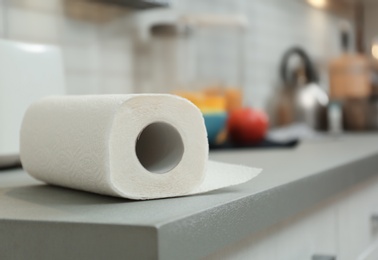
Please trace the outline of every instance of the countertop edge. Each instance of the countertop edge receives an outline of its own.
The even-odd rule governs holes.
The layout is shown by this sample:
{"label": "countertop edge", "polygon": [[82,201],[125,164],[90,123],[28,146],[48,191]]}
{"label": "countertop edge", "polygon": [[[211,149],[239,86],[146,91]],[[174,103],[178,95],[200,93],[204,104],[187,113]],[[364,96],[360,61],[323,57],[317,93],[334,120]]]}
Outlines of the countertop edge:
{"label": "countertop edge", "polygon": [[156,228],[150,227],[116,225],[89,223],[84,224],[82,223],[35,221],[0,219],[0,259],[23,259],[27,256],[30,259],[55,259],[59,260],[68,259],[155,259],[158,254],[158,236]]}

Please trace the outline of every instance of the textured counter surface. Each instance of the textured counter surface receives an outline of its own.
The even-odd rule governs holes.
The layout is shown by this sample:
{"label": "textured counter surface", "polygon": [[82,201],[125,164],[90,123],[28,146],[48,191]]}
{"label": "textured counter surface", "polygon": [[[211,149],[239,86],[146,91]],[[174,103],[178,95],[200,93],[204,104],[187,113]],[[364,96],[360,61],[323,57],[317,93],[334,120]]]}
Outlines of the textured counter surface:
{"label": "textured counter surface", "polygon": [[230,243],[235,242],[251,233],[259,231],[309,208],[330,197],[378,174],[378,135],[361,135],[306,142],[293,149],[215,152],[209,156],[215,160],[260,167],[264,169],[262,174],[248,183],[196,196],[145,201],[134,201],[104,196],[46,185],[33,179],[21,170],[12,170],[0,171],[0,259],[27,257],[31,259],[157,259],[191,259],[205,256]]}

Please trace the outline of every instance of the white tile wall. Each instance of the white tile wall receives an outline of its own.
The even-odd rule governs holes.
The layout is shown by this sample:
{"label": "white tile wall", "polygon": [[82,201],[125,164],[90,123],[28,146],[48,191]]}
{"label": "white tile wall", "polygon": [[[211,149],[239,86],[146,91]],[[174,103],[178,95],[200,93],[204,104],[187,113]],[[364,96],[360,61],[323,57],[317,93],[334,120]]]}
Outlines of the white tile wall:
{"label": "white tile wall", "polygon": [[60,22],[61,21],[59,28],[59,32],[60,36],[61,44],[66,45],[78,45],[82,46],[97,45],[99,44],[99,35],[100,25],[85,21],[70,19],[62,15]]}
{"label": "white tile wall", "polygon": [[6,10],[6,19],[7,17],[6,26],[7,36],[11,39],[19,40],[24,41],[32,41],[45,42],[51,44],[57,44],[59,41],[59,33],[58,29],[59,21],[59,17],[51,13],[39,12],[31,10],[21,9],[17,9],[9,6]]}
{"label": "white tile wall", "polygon": [[101,87],[100,93],[104,94],[108,94],[117,93],[123,94],[131,93],[132,89],[130,77],[126,76],[110,76],[112,75],[105,77],[102,78]]}
{"label": "white tile wall", "polygon": [[101,66],[100,61],[100,55],[97,44],[79,45],[68,44],[62,46],[66,72],[68,73],[77,71],[80,72],[87,71],[98,72]]}
{"label": "white tile wall", "polygon": [[101,56],[101,61],[100,68],[102,75],[102,79],[100,87],[100,93],[130,93],[134,92],[133,83],[133,66],[132,43],[132,30],[128,16],[108,23],[102,26],[99,31],[99,45]]}
{"label": "white tile wall", "polygon": [[81,73],[77,72],[66,73],[66,83],[67,93],[72,94],[78,95],[87,94],[96,94],[100,92],[101,77],[96,73],[85,72]]}
{"label": "white tile wall", "polygon": [[7,4],[12,6],[16,8],[18,8],[30,10],[38,10],[43,12],[56,13],[62,13],[64,9],[64,1],[58,0],[47,0],[49,1],[43,0],[2,0],[2,1],[7,3]]}
{"label": "white tile wall", "polygon": [[132,80],[130,75],[131,65],[130,51],[123,37],[117,37],[108,33],[110,25],[93,21],[96,16],[103,16],[95,7],[92,11],[91,20],[86,19],[84,12],[80,20],[80,10],[74,19],[68,12],[67,6],[71,2],[64,0],[35,0],[31,1],[23,0],[0,0],[0,37],[20,41],[57,45],[62,48],[66,78],[66,89],[69,94],[121,93],[131,92],[130,88]]}
{"label": "white tile wall", "polygon": [[[245,43],[246,47],[245,54],[245,75],[242,81],[247,104],[266,109],[268,100],[277,87],[281,85],[278,70],[281,58],[286,50],[293,46],[301,46],[312,56],[316,64],[326,64],[330,58],[339,54],[338,25],[343,19],[309,6],[305,1],[295,0],[261,0],[257,1],[239,0],[235,1],[225,0],[175,0],[173,4],[173,9],[177,14],[188,13],[216,13],[243,14],[248,18],[249,22]],[[215,52],[217,48],[228,49],[217,44],[211,46],[207,55],[201,54],[201,71],[205,74],[211,74],[215,68],[220,71],[219,75],[225,75],[234,68],[235,62],[220,62],[215,59],[209,62],[210,51]],[[136,75],[135,83],[138,90],[139,86],[139,79],[147,76],[140,73]],[[135,51],[137,57],[141,57],[147,51],[144,49]],[[322,84],[324,88],[328,88],[327,80],[323,80]],[[321,72],[322,76],[325,72],[325,66]],[[147,66],[143,63],[139,66]]]}
{"label": "white tile wall", "polygon": [[251,27],[249,33],[247,45],[251,46],[248,56],[246,84],[245,91],[248,101],[258,107],[265,106],[266,100],[271,94],[272,90],[279,85],[278,67],[283,53],[290,47],[295,45],[300,46],[307,50],[316,61],[320,60],[325,61],[329,55],[334,55],[338,50],[338,45],[336,31],[338,18],[310,7],[304,3],[299,1],[290,1],[269,0],[265,1],[249,1],[247,5],[247,13],[250,19]]}
{"label": "white tile wall", "polygon": [[[129,13],[105,23],[97,23],[84,19],[72,18],[66,11],[66,6],[69,1],[61,0],[46,1],[42,0],[29,1],[23,0],[0,0],[0,37],[24,41],[53,44],[61,46],[63,50],[67,81],[67,87],[68,93],[76,94],[95,93],[127,93],[140,91],[143,86],[137,86],[138,79],[146,76],[136,69],[136,65],[148,66],[148,62],[141,62],[146,49],[132,47],[136,43],[133,31],[133,23],[140,20],[140,13]],[[240,13],[248,17],[250,25],[246,34],[245,68],[244,87],[247,104],[265,108],[267,100],[276,87],[280,84],[277,70],[281,57],[286,49],[294,45],[299,45],[305,48],[315,59],[317,63],[325,63],[328,57],[338,54],[337,24],[341,19],[330,14],[319,11],[307,5],[304,1],[296,0],[191,0],[173,0],[172,11],[178,13]],[[228,71],[227,64],[223,64],[222,70]]]}

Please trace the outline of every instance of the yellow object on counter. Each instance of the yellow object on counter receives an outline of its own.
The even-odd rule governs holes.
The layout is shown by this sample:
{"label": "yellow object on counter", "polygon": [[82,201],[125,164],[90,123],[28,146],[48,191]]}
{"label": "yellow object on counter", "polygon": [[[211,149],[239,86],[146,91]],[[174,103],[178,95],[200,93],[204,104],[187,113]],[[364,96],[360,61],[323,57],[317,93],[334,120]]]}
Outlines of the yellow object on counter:
{"label": "yellow object on counter", "polygon": [[201,111],[203,115],[208,136],[208,140],[211,145],[219,145],[225,142],[227,138],[226,122],[227,118],[227,106],[228,106],[226,97],[223,91],[221,92],[211,91],[205,90],[202,92],[192,92],[184,91],[173,93],[187,99],[197,106]]}
{"label": "yellow object on counter", "polygon": [[226,111],[226,100],[224,96],[208,96],[205,98],[205,102],[203,104],[202,108],[200,108],[201,110],[206,111]]}
{"label": "yellow object on counter", "polygon": [[192,103],[198,107],[202,107],[205,99],[205,95],[203,93],[199,92],[181,91],[177,91],[172,94],[174,94],[187,99],[192,102]]}
{"label": "yellow object on counter", "polygon": [[203,113],[207,113],[222,112],[226,111],[226,98],[223,96],[219,95],[215,96],[211,95],[208,95],[202,92],[185,92],[181,91],[174,93],[177,95],[187,99],[197,106],[202,112]]}
{"label": "yellow object on counter", "polygon": [[225,92],[225,95],[227,103],[227,111],[230,112],[236,109],[242,108],[243,104],[243,96],[241,90],[238,88],[226,88],[224,94]]}
{"label": "yellow object on counter", "polygon": [[227,112],[230,112],[234,110],[242,107],[243,103],[243,97],[241,89],[236,87],[235,87],[234,87],[212,86],[214,87],[209,87],[203,90],[203,91],[207,97],[217,97],[222,96],[225,101],[225,108]]}

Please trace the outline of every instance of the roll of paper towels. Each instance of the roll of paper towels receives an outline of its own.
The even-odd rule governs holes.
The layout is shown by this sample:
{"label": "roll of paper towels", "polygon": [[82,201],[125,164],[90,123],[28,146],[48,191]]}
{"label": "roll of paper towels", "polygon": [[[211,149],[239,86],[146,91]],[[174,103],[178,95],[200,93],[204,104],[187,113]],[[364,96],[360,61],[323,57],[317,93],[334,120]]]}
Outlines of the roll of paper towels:
{"label": "roll of paper towels", "polygon": [[150,199],[180,196],[200,193],[246,182],[256,176],[261,171],[258,169],[208,161],[208,145],[206,131],[201,113],[194,105],[185,99],[170,94],[136,94],[132,95],[57,96],[45,98],[31,105],[25,114],[21,128],[20,145],[20,156],[23,167],[32,176],[47,183],[97,193],[134,199]]}

